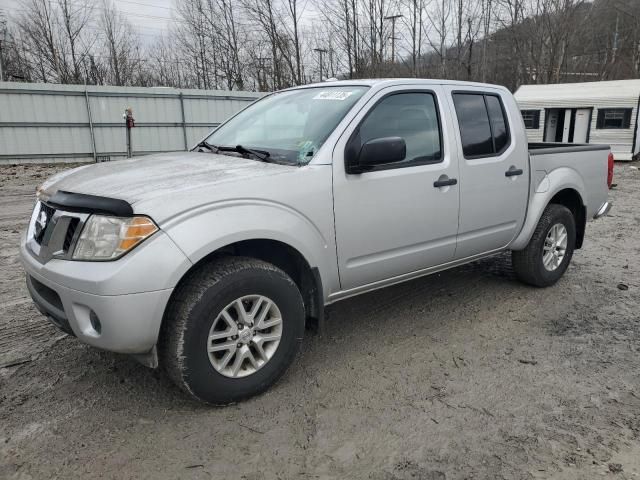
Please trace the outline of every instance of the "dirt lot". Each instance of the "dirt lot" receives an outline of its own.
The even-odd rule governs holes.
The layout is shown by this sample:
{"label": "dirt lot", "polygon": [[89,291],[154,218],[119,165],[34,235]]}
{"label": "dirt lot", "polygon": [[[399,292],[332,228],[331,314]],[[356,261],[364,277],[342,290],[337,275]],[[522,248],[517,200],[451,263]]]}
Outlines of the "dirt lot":
{"label": "dirt lot", "polygon": [[585,245],[558,286],[537,290],[515,282],[506,254],[331,306],[326,335],[308,334],[300,358],[275,388],[255,399],[228,408],[209,408],[189,401],[157,371],[148,370],[127,357],[97,351],[63,335],[47,323],[29,301],[18,256],[18,241],[32,207],[34,187],[56,168],[39,166],[0,168],[0,478],[157,478],[331,479],[366,478],[377,480],[432,479],[640,478],[640,171],[628,164],[616,168],[617,189],[612,191],[614,209],[609,217],[590,224]]}

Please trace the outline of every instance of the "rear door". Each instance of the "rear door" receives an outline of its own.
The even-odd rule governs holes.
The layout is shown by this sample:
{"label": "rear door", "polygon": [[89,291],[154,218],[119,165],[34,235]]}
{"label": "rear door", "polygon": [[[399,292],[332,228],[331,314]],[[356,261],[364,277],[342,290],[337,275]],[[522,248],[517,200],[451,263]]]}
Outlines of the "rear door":
{"label": "rear door", "polygon": [[459,144],[460,186],[460,205],[459,228],[455,258],[461,259],[505,247],[519,232],[524,221],[528,196],[528,152],[523,123],[514,100],[510,97],[502,98],[500,91],[472,87],[461,91],[451,86],[446,87],[456,123],[456,133]]}
{"label": "rear door", "polygon": [[[452,125],[447,102],[439,85],[433,85],[428,88],[396,87],[380,90],[367,104],[339,140],[334,150],[333,166],[334,182],[334,206],[338,264],[342,289],[346,290],[392,278],[451,261],[455,250],[459,208],[457,151],[452,148]],[[385,137],[401,137],[406,141],[407,151],[405,160],[362,173],[350,174],[345,170],[345,150],[356,138],[359,147],[367,141]],[[439,187],[438,180],[454,183]]]}

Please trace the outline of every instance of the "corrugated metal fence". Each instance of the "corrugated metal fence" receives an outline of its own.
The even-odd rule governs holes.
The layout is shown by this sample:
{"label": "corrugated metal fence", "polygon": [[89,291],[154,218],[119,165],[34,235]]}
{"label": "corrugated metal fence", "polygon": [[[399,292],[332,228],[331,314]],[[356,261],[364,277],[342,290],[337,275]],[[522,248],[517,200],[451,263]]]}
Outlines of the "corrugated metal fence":
{"label": "corrugated metal fence", "polygon": [[0,164],[34,162],[97,161],[126,156],[126,131],[123,114],[126,107],[132,107],[136,125],[132,132],[132,148],[134,156],[157,152],[186,150],[224,120],[259,97],[260,93],[232,91],[182,90],[167,88],[113,87],[0,82]]}

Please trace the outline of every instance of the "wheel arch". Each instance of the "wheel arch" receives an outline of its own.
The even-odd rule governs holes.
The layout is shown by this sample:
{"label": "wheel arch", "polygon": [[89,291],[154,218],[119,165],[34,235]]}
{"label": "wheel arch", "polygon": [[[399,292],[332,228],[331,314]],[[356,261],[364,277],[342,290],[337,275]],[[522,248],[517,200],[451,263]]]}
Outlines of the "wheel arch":
{"label": "wheel arch", "polygon": [[537,189],[532,195],[529,205],[525,222],[522,229],[509,248],[513,250],[522,250],[527,246],[544,211],[549,204],[554,203],[566,206],[573,214],[576,225],[576,248],[581,248],[584,238],[586,226],[586,206],[584,202],[585,194],[585,188],[581,178],[578,173],[571,169],[561,168],[544,177]]}
{"label": "wheel arch", "polygon": [[538,197],[533,199],[527,213],[527,217],[520,233],[510,246],[511,250],[521,250],[526,247],[547,206],[552,203],[563,205],[570,210],[576,223],[576,249],[581,248],[587,223],[587,211],[579,191],[575,188],[566,186],[544,196],[544,198]]}
{"label": "wheel arch", "polygon": [[578,189],[571,186],[557,189],[551,192],[539,193],[534,194],[527,210],[527,217],[523,226],[518,235],[509,247],[512,250],[523,250],[528,244],[542,215],[549,204],[554,203],[565,206],[570,210],[576,222],[576,248],[581,248],[586,227],[586,207],[584,204],[583,197]]}
{"label": "wheel arch", "polygon": [[[318,267],[313,267],[300,251],[287,243],[277,240],[266,238],[254,238],[230,243],[214,250],[197,261],[185,272],[178,282],[169,300],[168,305],[174,300],[174,296],[180,289],[179,287],[198,271],[213,264],[220,258],[230,256],[240,256],[258,259],[274,265],[290,276],[299,289],[303,299],[306,316],[317,321],[320,327],[324,319],[324,293],[321,275]],[[165,323],[167,307],[163,321]]]}
{"label": "wheel arch", "polygon": [[548,203],[558,204],[567,207],[571,212],[574,218],[576,227],[576,243],[575,248],[580,249],[583,243],[586,227],[586,207],[581,196],[578,191],[572,188],[564,188],[555,194]]}

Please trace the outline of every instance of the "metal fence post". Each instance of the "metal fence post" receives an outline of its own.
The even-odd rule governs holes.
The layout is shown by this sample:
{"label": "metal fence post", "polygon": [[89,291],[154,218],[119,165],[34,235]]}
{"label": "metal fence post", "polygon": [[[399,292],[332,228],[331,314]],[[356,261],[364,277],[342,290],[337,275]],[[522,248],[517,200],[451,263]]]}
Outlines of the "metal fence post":
{"label": "metal fence post", "polygon": [[131,130],[135,125],[135,121],[133,117],[132,107],[127,107],[123,116],[125,120],[126,134],[127,154],[127,158],[132,158],[132,134]]}
{"label": "metal fence post", "polygon": [[183,94],[181,91],[179,94],[179,98],[181,110],[182,128],[183,132],[184,150],[188,150],[187,132],[186,129],[186,121],[184,105],[184,99]]}
{"label": "metal fence post", "polygon": [[87,88],[85,84],[85,96],[87,112],[88,116],[88,120],[90,131],[93,158],[94,162],[97,162],[97,157],[95,137],[94,126],[93,127],[92,115],[89,96]]}

